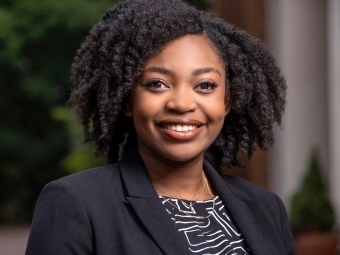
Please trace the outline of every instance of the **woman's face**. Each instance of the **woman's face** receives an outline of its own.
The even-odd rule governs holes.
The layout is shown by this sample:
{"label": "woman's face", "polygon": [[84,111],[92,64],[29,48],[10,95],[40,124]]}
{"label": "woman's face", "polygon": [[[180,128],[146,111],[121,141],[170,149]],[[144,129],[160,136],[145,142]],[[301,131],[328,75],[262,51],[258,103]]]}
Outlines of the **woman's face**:
{"label": "woman's face", "polygon": [[138,148],[156,159],[164,161],[188,162],[203,156],[206,149],[210,146],[221,130],[225,117],[229,111],[229,92],[226,96],[225,86],[226,76],[223,65],[211,46],[204,37],[197,35],[186,35],[169,43],[161,52],[147,61],[143,74],[133,90],[130,101],[124,108],[124,113],[133,118],[138,140]]}

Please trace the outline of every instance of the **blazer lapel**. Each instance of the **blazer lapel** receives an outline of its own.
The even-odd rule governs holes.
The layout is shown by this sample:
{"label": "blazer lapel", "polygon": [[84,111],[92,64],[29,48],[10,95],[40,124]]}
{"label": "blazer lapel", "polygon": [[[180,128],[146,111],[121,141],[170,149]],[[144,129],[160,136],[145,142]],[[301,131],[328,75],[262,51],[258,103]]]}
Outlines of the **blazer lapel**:
{"label": "blazer lapel", "polygon": [[170,255],[186,255],[190,254],[189,251],[188,246],[183,237],[178,231],[174,223],[166,211],[153,187],[146,170],[143,162],[137,150],[131,152],[119,162],[120,169],[128,194],[127,200],[130,202],[138,217],[149,232],[155,241],[164,253]]}
{"label": "blazer lapel", "polygon": [[270,250],[266,241],[261,231],[258,227],[253,216],[245,202],[241,200],[233,193],[228,185],[220,176],[214,168],[206,161],[204,163],[204,169],[207,174],[212,182],[217,193],[223,202],[235,225],[244,237],[252,255],[268,255],[273,254]]}

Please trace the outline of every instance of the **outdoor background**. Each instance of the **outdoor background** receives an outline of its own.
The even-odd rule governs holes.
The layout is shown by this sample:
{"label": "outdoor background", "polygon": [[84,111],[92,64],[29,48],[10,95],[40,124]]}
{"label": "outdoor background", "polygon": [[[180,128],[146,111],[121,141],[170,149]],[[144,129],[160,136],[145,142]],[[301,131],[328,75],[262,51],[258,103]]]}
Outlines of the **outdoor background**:
{"label": "outdoor background", "polygon": [[[72,107],[67,105],[70,88],[69,79],[71,63],[76,51],[91,27],[98,22],[102,14],[117,1],[108,0],[0,0],[0,254],[11,255],[2,245],[19,247],[15,241],[17,237],[25,244],[36,201],[42,188],[49,181],[105,163],[102,159],[93,158],[91,146],[82,145],[82,132],[72,113]],[[237,175],[276,193],[281,197],[290,211],[292,196],[300,186],[308,167],[313,150],[318,151],[317,156],[327,192],[337,213],[340,209],[340,146],[340,77],[340,53],[340,0],[303,0],[299,1],[283,0],[187,0],[201,9],[207,10],[247,31],[267,44],[272,51],[282,69],[288,84],[288,103],[283,130],[277,128],[275,148],[268,153],[257,152],[246,170],[226,169],[226,173]]]}

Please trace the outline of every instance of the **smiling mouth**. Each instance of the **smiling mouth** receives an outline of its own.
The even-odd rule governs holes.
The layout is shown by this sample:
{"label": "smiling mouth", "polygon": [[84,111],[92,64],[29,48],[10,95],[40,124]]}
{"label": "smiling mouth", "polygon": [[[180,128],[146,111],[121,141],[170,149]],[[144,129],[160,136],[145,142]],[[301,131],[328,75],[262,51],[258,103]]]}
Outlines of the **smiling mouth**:
{"label": "smiling mouth", "polygon": [[176,124],[172,124],[170,125],[162,125],[162,128],[168,129],[173,131],[180,132],[186,132],[194,130],[198,128],[200,126],[196,125],[184,125]]}

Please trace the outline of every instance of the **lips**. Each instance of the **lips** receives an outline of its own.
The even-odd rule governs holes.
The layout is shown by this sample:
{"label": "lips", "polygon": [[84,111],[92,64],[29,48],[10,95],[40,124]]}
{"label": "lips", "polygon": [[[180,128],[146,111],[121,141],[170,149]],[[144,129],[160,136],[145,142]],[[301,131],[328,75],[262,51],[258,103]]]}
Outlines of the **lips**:
{"label": "lips", "polygon": [[203,123],[199,121],[195,120],[188,119],[184,119],[170,118],[172,119],[167,119],[160,122],[157,126],[160,127],[161,132],[173,140],[182,141],[190,140],[193,139],[198,136],[202,129]]}

